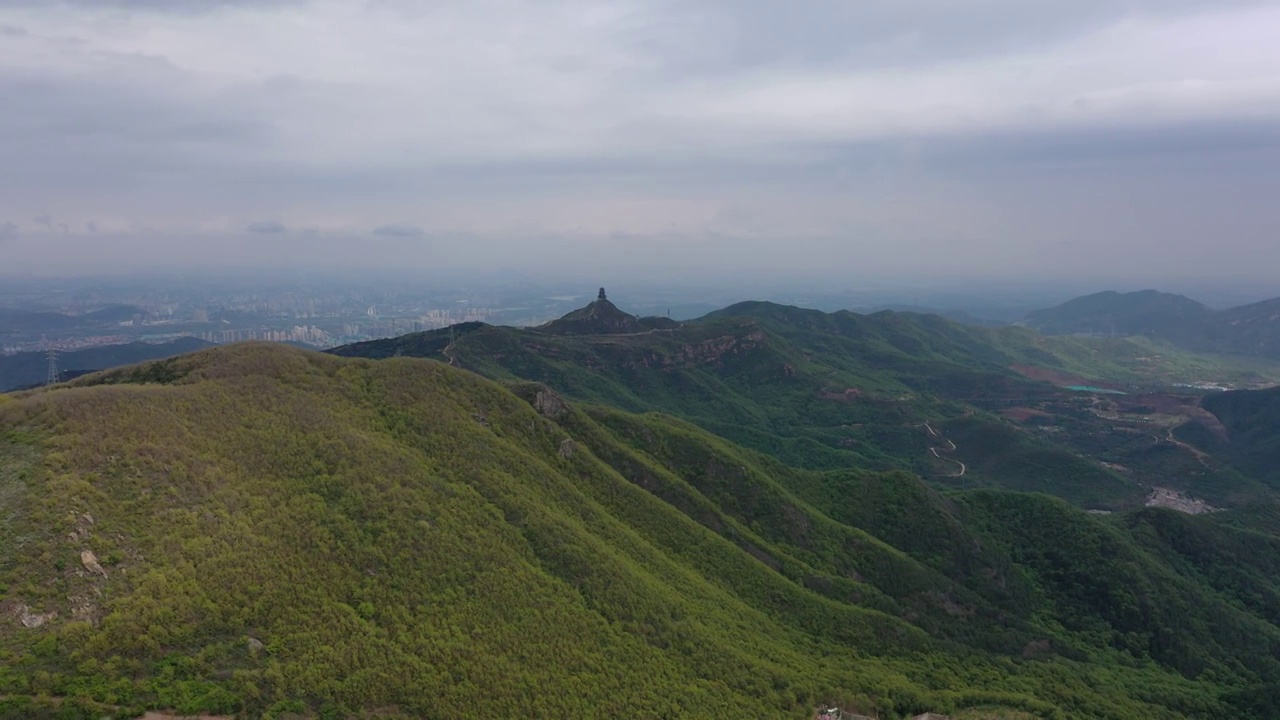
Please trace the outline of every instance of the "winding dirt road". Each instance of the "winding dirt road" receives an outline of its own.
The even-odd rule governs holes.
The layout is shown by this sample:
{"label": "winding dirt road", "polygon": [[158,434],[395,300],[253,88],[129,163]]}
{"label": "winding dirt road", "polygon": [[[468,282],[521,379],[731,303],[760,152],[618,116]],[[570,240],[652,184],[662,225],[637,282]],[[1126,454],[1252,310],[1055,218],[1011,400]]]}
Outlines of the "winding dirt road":
{"label": "winding dirt road", "polygon": [[[967,470],[966,466],[963,462],[943,456],[939,453],[940,447],[930,447],[929,450],[934,457],[945,462],[953,463],[959,466],[959,471],[946,477],[958,478],[964,476]],[[944,449],[945,452],[955,452],[957,448],[954,442],[949,439],[944,437],[927,423],[922,424],[927,430],[931,437],[940,438],[950,446]]]}

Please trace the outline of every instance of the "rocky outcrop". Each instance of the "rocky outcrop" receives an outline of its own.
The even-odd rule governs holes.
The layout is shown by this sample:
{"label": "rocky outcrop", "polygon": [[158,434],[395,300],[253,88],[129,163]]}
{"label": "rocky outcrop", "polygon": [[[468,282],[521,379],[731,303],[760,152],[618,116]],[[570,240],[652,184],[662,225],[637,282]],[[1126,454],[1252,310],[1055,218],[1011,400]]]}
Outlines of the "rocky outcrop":
{"label": "rocky outcrop", "polygon": [[57,618],[59,614],[55,611],[51,611],[46,613],[41,613],[22,603],[14,603],[8,609],[8,614],[18,621],[23,627],[30,629],[37,628]]}
{"label": "rocky outcrop", "polygon": [[556,393],[549,389],[542,389],[537,391],[532,404],[535,410],[540,414],[551,419],[560,419],[569,413],[569,405]]}
{"label": "rocky outcrop", "polygon": [[101,576],[106,577],[107,573],[91,550],[86,549],[81,551],[80,555],[82,564],[87,571]]}

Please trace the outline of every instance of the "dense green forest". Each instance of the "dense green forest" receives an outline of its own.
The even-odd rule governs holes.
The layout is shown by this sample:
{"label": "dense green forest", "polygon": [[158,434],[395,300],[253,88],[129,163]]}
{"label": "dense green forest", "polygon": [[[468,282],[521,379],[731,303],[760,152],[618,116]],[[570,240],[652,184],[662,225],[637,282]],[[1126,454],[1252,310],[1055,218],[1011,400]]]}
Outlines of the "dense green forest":
{"label": "dense green forest", "polygon": [[941,490],[889,464],[798,465],[710,433],[698,420],[568,400],[540,382],[489,380],[441,361],[348,359],[277,346],[249,343],[94,375],[52,388],[0,398],[0,717],[135,717],[148,708],[272,717],[808,717],[823,703],[890,719],[930,711],[977,718],[1212,718],[1248,715],[1268,706],[1280,686],[1280,597],[1275,512],[1264,505],[1194,517],[1155,507],[1099,516],[1047,495],[988,489]]}

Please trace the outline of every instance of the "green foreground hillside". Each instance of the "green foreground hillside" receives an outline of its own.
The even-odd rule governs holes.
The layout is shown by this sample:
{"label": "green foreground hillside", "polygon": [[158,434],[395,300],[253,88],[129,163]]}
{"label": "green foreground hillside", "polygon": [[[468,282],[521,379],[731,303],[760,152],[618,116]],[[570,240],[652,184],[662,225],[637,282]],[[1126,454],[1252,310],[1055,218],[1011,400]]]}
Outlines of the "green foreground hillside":
{"label": "green foreground hillside", "polygon": [[1100,518],[1047,496],[988,491],[943,495],[903,472],[795,469],[666,416],[570,405],[539,384],[502,385],[440,363],[408,359],[374,362],[251,343],[91,376],[46,390],[0,398],[0,717],[134,717],[147,708],[234,713],[244,717],[671,717],[806,718],[827,702],[886,718],[972,709],[984,717],[1218,718],[1265,707],[1280,686],[1280,591],[1272,558],[1280,557],[1280,539],[1228,523],[1231,513],[1189,518],[1156,508]]}

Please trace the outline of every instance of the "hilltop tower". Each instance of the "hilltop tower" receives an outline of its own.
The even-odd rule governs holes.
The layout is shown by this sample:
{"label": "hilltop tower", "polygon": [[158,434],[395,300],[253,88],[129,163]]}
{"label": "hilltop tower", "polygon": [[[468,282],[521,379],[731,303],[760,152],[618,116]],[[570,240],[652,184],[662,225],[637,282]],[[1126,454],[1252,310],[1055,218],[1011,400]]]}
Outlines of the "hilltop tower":
{"label": "hilltop tower", "polygon": [[57,351],[50,347],[47,352],[48,364],[46,385],[53,385],[58,383],[60,375],[57,365]]}
{"label": "hilltop tower", "polygon": [[560,335],[617,335],[636,334],[673,329],[680,325],[668,318],[656,317],[641,318],[625,312],[608,300],[605,287],[601,287],[598,291],[597,298],[586,306],[570,312],[558,319],[533,328],[537,332]]}

